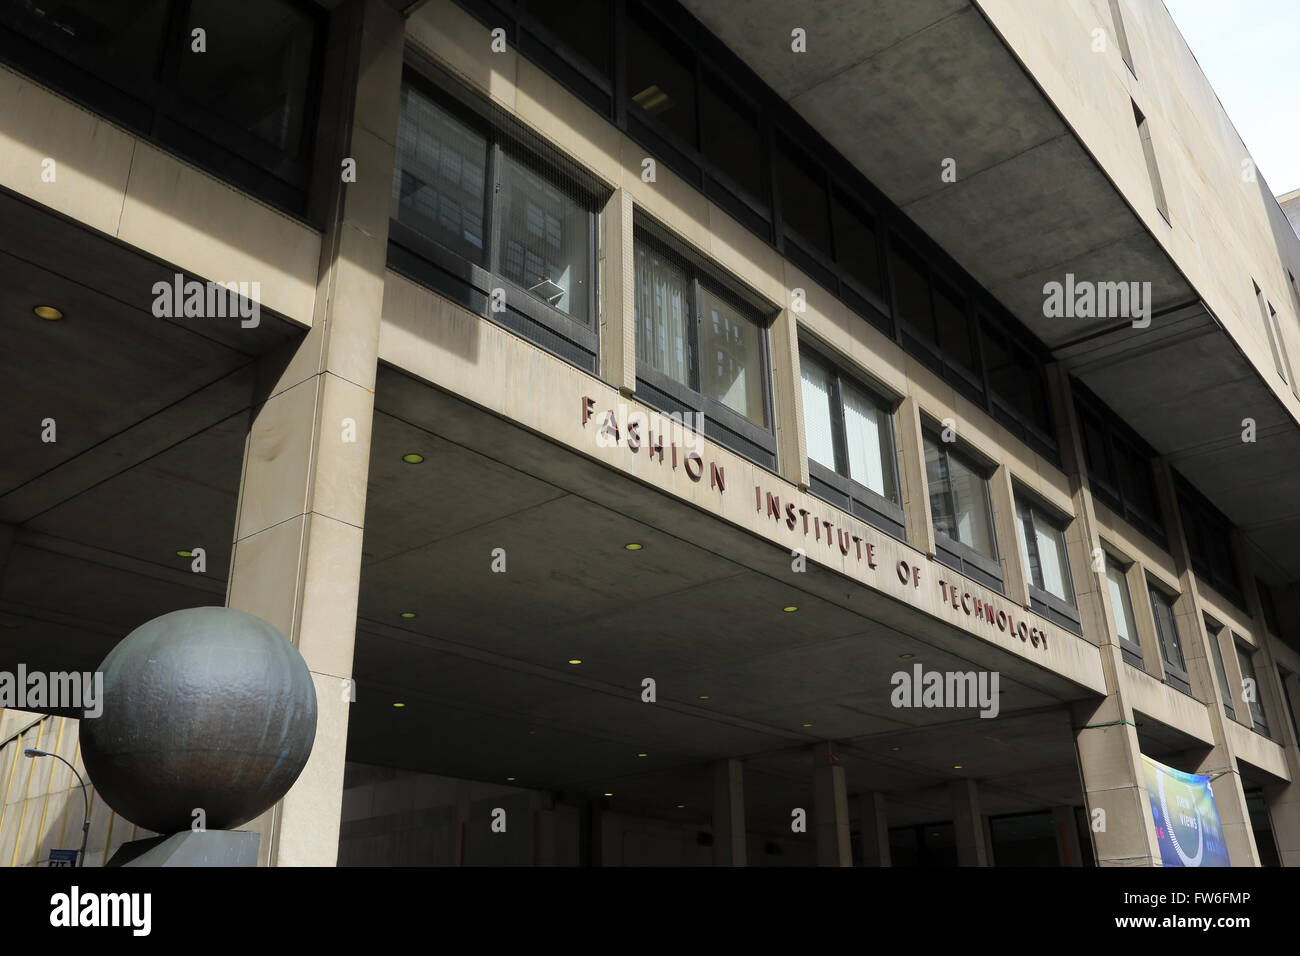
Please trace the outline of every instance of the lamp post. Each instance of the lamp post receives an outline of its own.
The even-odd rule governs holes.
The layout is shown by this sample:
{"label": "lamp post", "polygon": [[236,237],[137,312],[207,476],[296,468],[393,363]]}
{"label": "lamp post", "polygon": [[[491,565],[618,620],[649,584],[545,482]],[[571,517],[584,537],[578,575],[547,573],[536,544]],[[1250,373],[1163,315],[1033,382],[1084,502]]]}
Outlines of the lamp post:
{"label": "lamp post", "polygon": [[24,755],[30,758],[46,756],[55,758],[67,764],[79,781],[83,792],[84,817],[83,824],[83,837],[77,865],[83,867],[90,822],[89,818],[88,799],[85,782],[72,764],[57,754],[52,753],[32,748],[24,748]]}

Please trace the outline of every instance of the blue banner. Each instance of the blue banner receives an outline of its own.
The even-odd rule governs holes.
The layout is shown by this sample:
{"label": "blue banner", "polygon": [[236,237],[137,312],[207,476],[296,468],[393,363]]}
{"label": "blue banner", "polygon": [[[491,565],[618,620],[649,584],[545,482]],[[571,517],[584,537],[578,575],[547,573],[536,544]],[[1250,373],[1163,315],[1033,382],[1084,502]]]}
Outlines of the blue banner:
{"label": "blue banner", "polygon": [[1144,774],[1163,864],[1169,866],[1205,867],[1230,865],[1209,776],[1185,773],[1166,766],[1143,755]]}

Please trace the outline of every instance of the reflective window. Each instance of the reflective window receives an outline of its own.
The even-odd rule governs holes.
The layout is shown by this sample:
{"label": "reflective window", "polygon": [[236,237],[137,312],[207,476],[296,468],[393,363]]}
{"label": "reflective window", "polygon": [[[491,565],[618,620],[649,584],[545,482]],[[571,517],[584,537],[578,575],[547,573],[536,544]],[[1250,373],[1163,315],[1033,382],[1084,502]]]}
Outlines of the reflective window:
{"label": "reflective window", "polygon": [[763,427],[768,424],[764,389],[763,359],[759,326],[751,317],[702,286],[699,291],[702,391]]}
{"label": "reflective window", "polygon": [[1231,692],[1220,644],[1221,635],[1218,629],[1207,620],[1206,625],[1207,636],[1211,648],[1216,677],[1220,692],[1223,698],[1225,710],[1229,716],[1235,716],[1235,697]]}
{"label": "reflective window", "polygon": [[564,0],[563,4],[551,0],[520,0],[520,7],[542,20],[552,33],[571,51],[578,54],[601,75],[608,75],[610,71],[612,36],[611,4],[606,0]]}
{"label": "reflective window", "polygon": [[1023,499],[1017,499],[1018,529],[1022,555],[1033,586],[1069,604],[1074,604],[1074,597],[1066,552],[1064,532],[1059,522],[1051,518],[1039,508]]}
{"label": "reflective window", "polygon": [[485,184],[488,143],[486,137],[459,121],[414,88],[403,87],[397,137],[397,154],[392,202],[392,216],[472,262],[485,263]]}
{"label": "reflective window", "polygon": [[975,366],[970,325],[965,299],[945,283],[935,282],[933,299],[935,323],[940,348],[945,358],[955,362],[967,370],[973,370]]}
{"label": "reflective window", "polygon": [[927,434],[925,440],[926,465],[931,511],[936,533],[962,544],[988,559],[997,560],[990,499],[987,480],[976,467],[958,453],[951,451],[948,443],[942,443]]}
{"label": "reflective window", "polygon": [[896,468],[891,411],[884,401],[807,349],[800,348],[800,364],[803,381],[804,415],[809,459],[838,474],[855,482],[891,502],[898,503]]}
{"label": "reflective window", "polygon": [[712,399],[761,428],[769,429],[767,372],[764,345],[765,328],[757,314],[691,262],[638,231],[634,240],[634,295],[638,362],[697,394]]}
{"label": "reflective window", "polygon": [[544,178],[503,152],[499,195],[501,232],[501,271],[505,276],[557,310],[584,324],[588,324],[591,258],[591,213],[587,207],[561,189],[558,183]]}
{"label": "reflective window", "polygon": [[1106,560],[1106,575],[1114,622],[1122,646],[1141,660],[1142,654],[1140,640],[1137,630],[1125,571],[1114,559],[1107,555]]}
{"label": "reflective window", "polygon": [[635,245],[635,321],[637,332],[637,358],[675,381],[692,388],[696,384],[693,336],[690,308],[690,282],[683,267],[657,248],[639,241]]}
{"label": "reflective window", "polygon": [[806,444],[809,459],[831,470],[837,470],[835,431],[832,408],[834,400],[834,376],[829,368],[805,352],[800,354],[800,363]]}

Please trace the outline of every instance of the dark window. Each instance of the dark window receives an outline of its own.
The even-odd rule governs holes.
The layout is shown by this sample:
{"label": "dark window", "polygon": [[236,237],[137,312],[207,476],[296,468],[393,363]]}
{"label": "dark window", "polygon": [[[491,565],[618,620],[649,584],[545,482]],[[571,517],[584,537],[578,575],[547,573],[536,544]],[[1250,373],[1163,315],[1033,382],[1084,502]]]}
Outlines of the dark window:
{"label": "dark window", "polygon": [[722,83],[706,72],[701,94],[703,153],[707,159],[759,202],[766,202],[762,159],[764,153],[757,115],[728,92]]}
{"label": "dark window", "polygon": [[1109,0],[1109,4],[1115,31],[1116,40],[1120,50],[1122,59],[1127,68],[1136,75],[1134,70],[1133,61],[1120,5],[1120,0]]}
{"label": "dark window", "polygon": [[626,69],[628,94],[635,108],[680,139],[682,143],[693,148],[698,145],[697,138],[695,61],[693,52],[638,4],[629,4],[626,31]]}
{"label": "dark window", "polygon": [[634,249],[635,288],[634,293],[639,396],[665,412],[704,412],[705,434],[768,467],[775,465],[775,440],[770,421],[770,386],[768,381],[766,331],[769,320],[710,271],[667,243],[637,228]]}
{"label": "dark window", "polygon": [[519,0],[522,10],[544,24],[552,39],[567,48],[566,53],[575,54],[603,77],[610,73],[612,40],[612,5],[606,0],[565,0],[561,4],[551,0]]}
{"label": "dark window", "polygon": [[969,315],[965,298],[940,280],[935,282],[933,299],[935,323],[940,348],[946,358],[955,362],[962,368],[973,373],[976,366],[974,359]]}
{"label": "dark window", "polygon": [[[315,114],[327,15],[316,4],[302,0],[270,0],[232,5],[224,0],[15,0],[0,5],[0,57],[19,69],[255,195],[295,214],[305,212]],[[191,30],[204,29],[204,51],[195,51]]]}
{"label": "dark window", "polygon": [[1216,676],[1220,692],[1223,698],[1225,713],[1231,718],[1235,718],[1235,697],[1232,693],[1223,659],[1220,641],[1220,628],[1206,619],[1206,632],[1212,653]]}
{"label": "dark window", "polygon": [[1262,688],[1256,674],[1254,663],[1254,650],[1248,646],[1234,641],[1243,685],[1241,696],[1246,700],[1255,730],[1265,735],[1269,735],[1269,729],[1262,703]]}
{"label": "dark window", "polygon": [[895,317],[905,322],[911,331],[929,344],[937,344],[930,299],[930,290],[925,263],[909,249],[894,239],[890,245],[890,271],[894,301]]}
{"label": "dark window", "polygon": [[891,865],[897,867],[919,867],[923,868],[956,867],[958,863],[954,824],[950,821],[916,826],[895,827],[888,830]]}
{"label": "dark window", "polygon": [[206,31],[206,52],[194,52],[189,44],[184,44],[177,71],[177,88],[191,100],[286,153],[296,154],[300,148],[312,74],[315,37],[315,18],[289,4],[276,2],[231,5],[228,0],[191,0],[186,37],[198,27]]}
{"label": "dark window", "polygon": [[791,144],[780,138],[775,155],[777,185],[781,204],[781,215],[785,225],[814,249],[829,258],[832,254],[830,232],[830,208],[824,172],[810,162]]}
{"label": "dark window", "polygon": [[905,537],[904,518],[899,497],[891,404],[807,348],[800,349],[803,406],[812,491],[897,537]]}
{"label": "dark window", "polygon": [[1061,865],[1061,852],[1058,844],[1057,829],[1051,810],[989,817],[991,847],[996,865],[1000,867],[1044,866],[1053,867]]}
{"label": "dark window", "polygon": [[1170,220],[1166,199],[1155,155],[1149,123],[1136,104],[1132,103],[1133,112],[1141,146],[1147,167],[1156,208],[1168,224]]}
{"label": "dark window", "polygon": [[984,363],[991,403],[996,417],[1014,433],[1033,445],[1050,458],[1054,458],[1057,451],[1043,362],[1019,341],[986,316],[981,316],[980,327]]}
{"label": "dark window", "polygon": [[879,297],[883,297],[879,242],[873,218],[856,204],[837,190],[832,210],[835,232],[835,245],[837,258],[848,277]]}
{"label": "dark window", "polygon": [[1154,452],[1127,426],[1081,384],[1072,380],[1077,415],[1082,435],[1087,470],[1093,494],[1157,543],[1163,545],[1166,541],[1152,463]]}
{"label": "dark window", "polygon": [[[594,370],[596,350],[594,268],[595,196],[565,171],[550,165],[521,145],[515,136],[458,104],[414,74],[409,74],[401,96],[391,210],[390,264],[573,363]],[[503,302],[492,290],[504,292]]]}
{"label": "dark window", "polygon": [[1280,623],[1270,589],[1263,581],[1257,578],[1256,583],[1263,614],[1265,625],[1268,631],[1277,636],[1281,636],[1281,630]]}
{"label": "dark window", "polygon": [[925,457],[930,506],[940,559],[957,569],[1001,590],[1002,578],[993,523],[993,514],[986,470],[928,431],[924,435]]}
{"label": "dark window", "polygon": [[1165,666],[1167,683],[1190,694],[1190,685],[1180,640],[1175,622],[1174,605],[1175,598],[1168,595],[1157,587],[1150,586],[1149,595],[1157,636]]}
{"label": "dark window", "polygon": [[1238,606],[1244,608],[1245,602],[1232,552],[1231,537],[1231,523],[1184,479],[1179,475],[1176,480],[1178,505],[1192,566],[1197,575]]}

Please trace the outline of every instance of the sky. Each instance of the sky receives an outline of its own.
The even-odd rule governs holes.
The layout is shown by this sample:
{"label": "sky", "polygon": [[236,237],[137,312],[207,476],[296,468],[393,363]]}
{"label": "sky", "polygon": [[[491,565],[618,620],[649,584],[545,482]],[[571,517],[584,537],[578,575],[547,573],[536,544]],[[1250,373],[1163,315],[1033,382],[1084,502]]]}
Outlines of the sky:
{"label": "sky", "polygon": [[1271,190],[1276,196],[1300,188],[1300,0],[1163,0]]}

